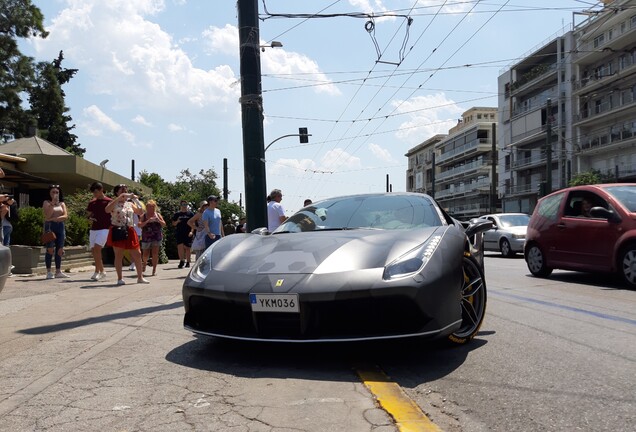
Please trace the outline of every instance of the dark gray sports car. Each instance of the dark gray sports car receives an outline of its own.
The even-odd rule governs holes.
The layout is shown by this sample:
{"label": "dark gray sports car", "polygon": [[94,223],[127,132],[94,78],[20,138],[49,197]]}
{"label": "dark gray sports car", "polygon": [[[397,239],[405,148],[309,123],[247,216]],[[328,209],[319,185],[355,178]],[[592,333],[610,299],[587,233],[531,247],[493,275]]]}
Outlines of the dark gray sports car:
{"label": "dark gray sports car", "polygon": [[491,221],[473,220],[466,227],[443,211],[429,195],[410,193],[356,195],[323,200],[300,210],[273,232],[261,229],[248,234],[234,234],[223,238],[209,247],[192,268],[182,288],[185,311],[184,327],[196,333],[235,339],[296,342],[345,341],[419,336],[430,337],[446,337],[459,344],[472,340],[480,327],[486,310],[486,284],[484,279],[481,232],[491,227]]}

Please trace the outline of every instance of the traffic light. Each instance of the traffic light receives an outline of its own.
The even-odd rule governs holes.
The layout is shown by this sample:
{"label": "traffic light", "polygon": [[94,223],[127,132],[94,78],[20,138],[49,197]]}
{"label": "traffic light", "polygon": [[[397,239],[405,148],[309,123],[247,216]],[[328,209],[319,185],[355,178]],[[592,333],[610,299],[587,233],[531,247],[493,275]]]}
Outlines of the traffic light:
{"label": "traffic light", "polygon": [[308,133],[308,129],[305,127],[300,127],[299,130],[300,139],[300,143],[307,143],[309,142],[308,137],[309,137]]}
{"label": "traffic light", "polygon": [[537,193],[539,197],[542,197],[548,194],[547,186],[547,182],[543,181],[542,181],[538,183],[537,192]]}

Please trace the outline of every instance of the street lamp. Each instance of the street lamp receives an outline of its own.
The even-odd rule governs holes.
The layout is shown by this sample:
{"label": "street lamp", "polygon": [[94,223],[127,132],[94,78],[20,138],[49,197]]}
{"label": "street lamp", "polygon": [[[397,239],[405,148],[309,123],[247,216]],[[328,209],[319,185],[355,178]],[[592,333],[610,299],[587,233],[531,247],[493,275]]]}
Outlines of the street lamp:
{"label": "street lamp", "polygon": [[272,41],[271,43],[263,45],[260,45],[260,47],[262,52],[265,52],[265,48],[282,48],[283,46],[283,44],[281,42],[277,41]]}

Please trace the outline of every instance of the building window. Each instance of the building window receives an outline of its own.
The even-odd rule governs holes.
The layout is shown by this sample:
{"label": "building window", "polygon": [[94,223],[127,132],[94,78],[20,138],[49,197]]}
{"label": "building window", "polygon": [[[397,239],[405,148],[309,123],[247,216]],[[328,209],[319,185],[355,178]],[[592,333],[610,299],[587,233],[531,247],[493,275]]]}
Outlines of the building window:
{"label": "building window", "polygon": [[602,34],[593,39],[593,47],[596,48],[597,48],[603,45],[604,44],[605,36],[606,35]]}

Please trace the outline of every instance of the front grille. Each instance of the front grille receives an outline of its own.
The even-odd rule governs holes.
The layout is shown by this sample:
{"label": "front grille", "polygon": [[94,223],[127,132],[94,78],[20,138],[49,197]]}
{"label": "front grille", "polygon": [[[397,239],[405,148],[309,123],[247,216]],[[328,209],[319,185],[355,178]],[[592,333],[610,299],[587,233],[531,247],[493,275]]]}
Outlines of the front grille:
{"label": "front grille", "polygon": [[404,296],[387,296],[343,299],[315,302],[308,302],[301,299],[301,310],[300,314],[288,313],[252,312],[248,301],[242,302],[225,299],[214,299],[193,295],[190,299],[190,307],[184,321],[185,325],[199,331],[230,336],[251,338],[300,340],[307,339],[338,339],[387,336],[416,333],[422,330],[430,320],[417,306],[413,300]]}

